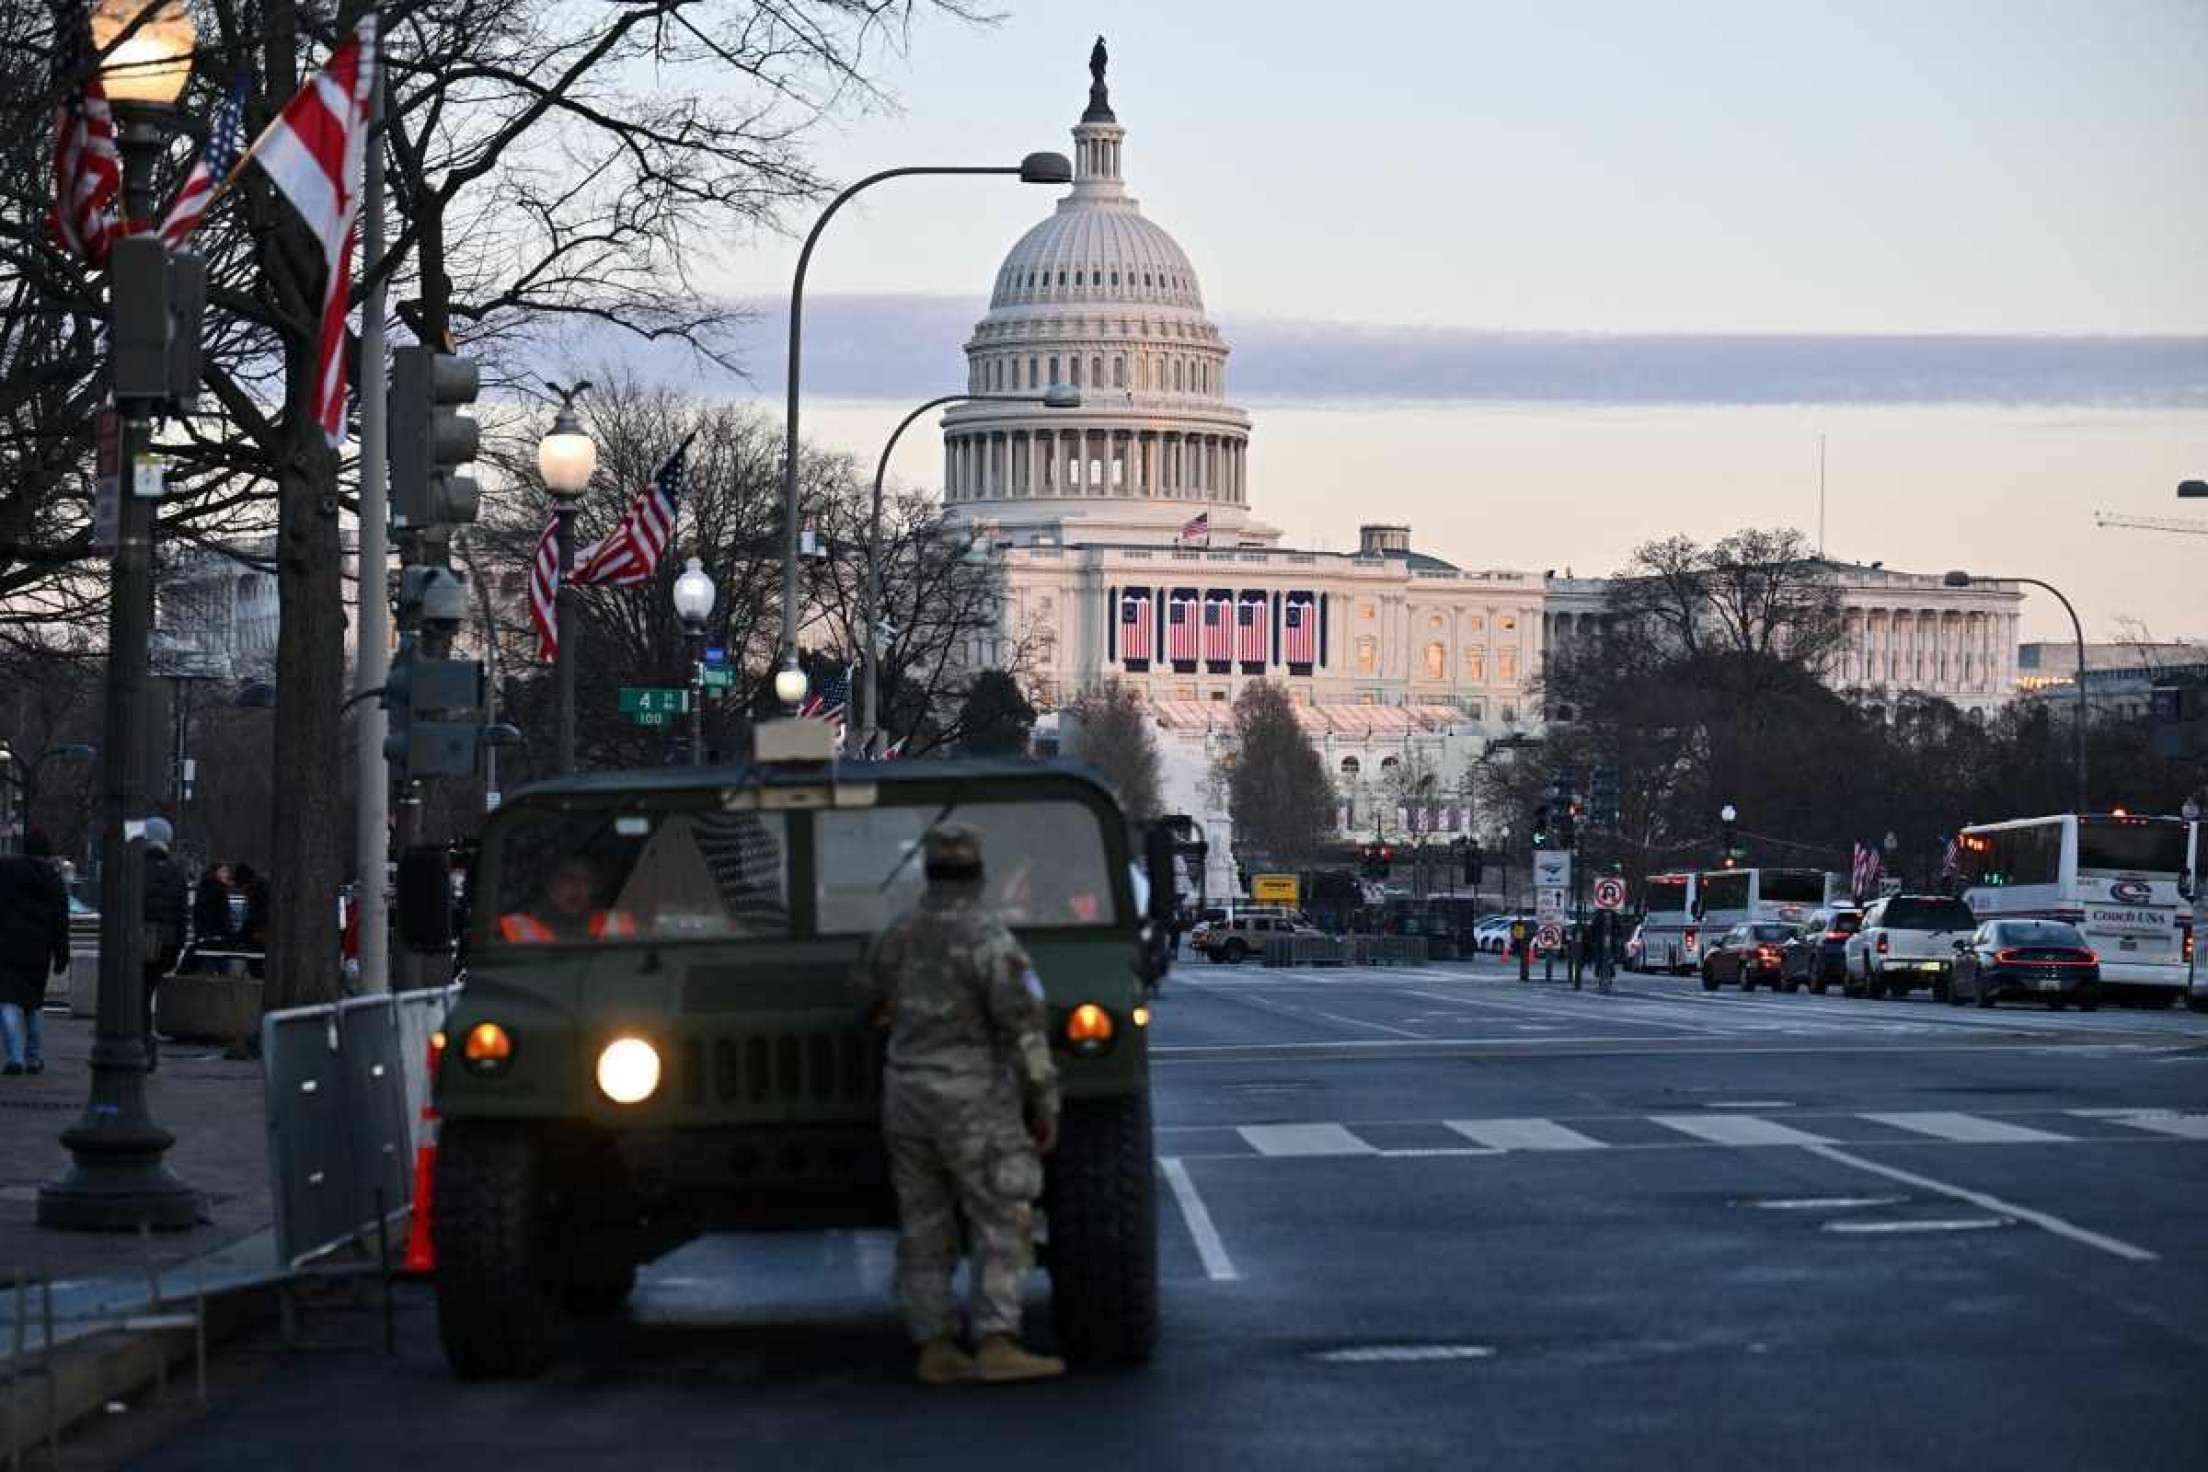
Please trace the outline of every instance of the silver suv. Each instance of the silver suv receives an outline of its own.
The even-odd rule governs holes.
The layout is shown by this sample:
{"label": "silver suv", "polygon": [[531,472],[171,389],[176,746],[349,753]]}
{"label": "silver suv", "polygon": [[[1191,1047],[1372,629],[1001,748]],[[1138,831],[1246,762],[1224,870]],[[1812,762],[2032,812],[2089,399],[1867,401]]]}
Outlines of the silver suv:
{"label": "silver suv", "polygon": [[1877,998],[1904,995],[1918,985],[1928,985],[1936,999],[1945,1000],[1949,993],[1954,959],[1954,941],[1969,937],[1978,923],[1966,902],[1949,896],[1900,894],[1874,900],[1864,913],[1860,928],[1846,940],[1843,988],[1847,995]]}
{"label": "silver suv", "polygon": [[1319,931],[1300,916],[1286,912],[1268,912],[1244,910],[1227,919],[1207,926],[1191,934],[1190,945],[1214,963],[1237,964],[1252,955],[1262,955],[1268,941],[1277,937],[1318,935]]}

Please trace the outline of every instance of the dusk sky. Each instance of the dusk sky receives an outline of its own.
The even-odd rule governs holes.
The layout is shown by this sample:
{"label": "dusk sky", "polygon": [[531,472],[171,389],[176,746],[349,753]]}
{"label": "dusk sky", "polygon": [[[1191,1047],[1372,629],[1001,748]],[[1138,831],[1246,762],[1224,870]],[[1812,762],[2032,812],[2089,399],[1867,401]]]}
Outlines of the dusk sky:
{"label": "dusk sky", "polygon": [[[843,179],[896,163],[1011,161],[1032,148],[1062,149],[1085,96],[1088,44],[1105,32],[1131,190],[1194,260],[1208,306],[1235,348],[1228,390],[1253,411],[1252,506],[1297,543],[1350,544],[1359,519],[1408,520],[1424,548],[1467,565],[1609,571],[1641,540],[1678,531],[1710,539],[1747,523],[1816,526],[1815,445],[1826,435],[1830,551],[1914,570],[2018,571],[2064,585],[2097,638],[2133,617],[2160,635],[2208,636],[2207,538],[2093,528],[2092,510],[2208,516],[2173,496],[2178,479],[2208,474],[2208,87],[2208,4],[2128,3],[1581,4],[1541,7],[1420,1],[1356,12],[1336,5],[1023,3],[992,27],[924,19],[882,75],[900,110],[852,118],[815,138],[822,165]],[[904,404],[961,382],[961,347],[1002,254],[1058,193],[1001,180],[921,180],[887,184],[837,219],[814,260],[807,433],[871,459]],[[709,278],[731,295],[772,300],[786,294],[792,242],[732,241]],[[779,322],[768,314],[744,344],[754,393],[779,393]],[[896,466],[918,485],[939,479],[940,445],[915,429]],[[2034,595],[2026,634],[2068,636],[2059,608]]]}

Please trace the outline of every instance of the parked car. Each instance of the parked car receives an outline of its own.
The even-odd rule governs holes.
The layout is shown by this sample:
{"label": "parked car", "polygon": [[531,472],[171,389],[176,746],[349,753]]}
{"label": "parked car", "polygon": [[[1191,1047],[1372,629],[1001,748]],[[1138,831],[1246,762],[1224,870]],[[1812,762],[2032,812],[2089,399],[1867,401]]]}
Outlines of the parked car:
{"label": "parked car", "polygon": [[1282,936],[1318,936],[1321,931],[1293,913],[1244,910],[1215,925],[1199,928],[1201,933],[1191,933],[1191,947],[1215,963],[1238,964],[1252,954],[1261,954],[1269,940]]}
{"label": "parked car", "polygon": [[1865,911],[1860,929],[1845,942],[1846,968],[1844,991],[1851,996],[1866,995],[1873,998],[1904,995],[1918,985],[1928,985],[1936,998],[1947,998],[1955,956],[1954,941],[1968,937],[1978,925],[1966,902],[1949,896],[1898,894],[1875,900]]}
{"label": "parked car", "polygon": [[1808,984],[1813,993],[1823,994],[1832,983],[1846,983],[1846,940],[1862,926],[1863,910],[1853,906],[1833,906],[1819,909],[1812,914],[1808,923],[1814,935],[1815,953]]}
{"label": "parked car", "polygon": [[1713,944],[1705,947],[1700,965],[1703,989],[1714,992],[1721,984],[1735,983],[1746,993],[1760,983],[1775,990],[1796,991],[1809,979],[1814,956],[1803,927],[1782,922],[1756,922],[1732,926]]}
{"label": "parked car", "polygon": [[1507,951],[1509,927],[1515,917],[1508,915],[1494,915],[1482,919],[1475,928],[1474,933],[1477,948],[1484,953],[1503,954]]}
{"label": "parked car", "polygon": [[2051,1009],[2060,1009],[2074,1000],[2082,1010],[2094,1010],[2099,1004],[2100,978],[2098,958],[2075,925],[2065,922],[2040,919],[1997,920],[1981,926],[1969,940],[1955,942],[1954,972],[1947,1000],[1958,1006],[1968,998],[1988,1009],[2003,995],[2020,995],[2045,1001]]}

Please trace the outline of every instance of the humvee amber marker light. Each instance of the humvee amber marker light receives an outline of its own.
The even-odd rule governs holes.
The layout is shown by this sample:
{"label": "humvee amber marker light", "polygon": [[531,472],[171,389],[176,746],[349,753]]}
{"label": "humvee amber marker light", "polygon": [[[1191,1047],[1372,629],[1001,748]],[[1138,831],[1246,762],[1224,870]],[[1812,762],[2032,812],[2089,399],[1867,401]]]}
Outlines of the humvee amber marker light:
{"label": "humvee amber marker light", "polygon": [[496,1072],[510,1063],[513,1052],[513,1039],[498,1023],[485,1021],[470,1030],[463,1044],[463,1057],[472,1069],[485,1073]]}
{"label": "humvee amber marker light", "polygon": [[656,1048],[640,1037],[622,1037],[608,1044],[599,1056],[596,1071],[597,1084],[608,1098],[619,1104],[636,1104],[648,1098],[657,1090],[661,1075],[661,1063]]}
{"label": "humvee amber marker light", "polygon": [[1111,1042],[1115,1030],[1111,1015],[1105,1008],[1093,1003],[1082,1003],[1075,1007],[1069,1015],[1064,1028],[1065,1036],[1078,1052],[1091,1053],[1100,1051]]}

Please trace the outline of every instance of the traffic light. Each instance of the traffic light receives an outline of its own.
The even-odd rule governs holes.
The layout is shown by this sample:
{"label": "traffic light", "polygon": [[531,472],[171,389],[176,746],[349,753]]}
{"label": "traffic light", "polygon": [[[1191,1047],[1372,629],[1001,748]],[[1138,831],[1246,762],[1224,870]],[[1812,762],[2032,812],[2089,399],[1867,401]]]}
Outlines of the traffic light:
{"label": "traffic light", "polygon": [[475,770],[483,730],[478,714],[483,694],[483,671],[479,662],[425,657],[408,638],[394,655],[384,689],[383,705],[390,717],[383,752],[396,780],[407,781],[436,776],[470,776]]}
{"label": "traffic light", "polygon": [[1552,811],[1551,805],[1545,802],[1536,807],[1534,816],[1531,841],[1534,849],[1544,849],[1551,846]]}
{"label": "traffic light", "polygon": [[478,454],[480,431],[475,419],[458,414],[459,407],[474,403],[480,388],[479,365],[472,359],[417,345],[395,351],[389,399],[388,440],[393,528],[422,533],[475,521],[481,492],[474,478],[458,471]]}

